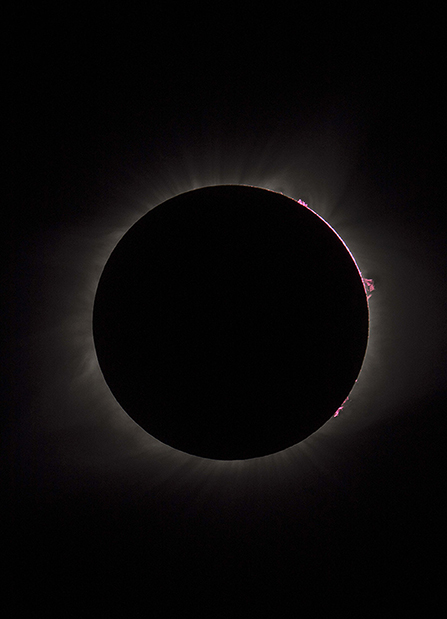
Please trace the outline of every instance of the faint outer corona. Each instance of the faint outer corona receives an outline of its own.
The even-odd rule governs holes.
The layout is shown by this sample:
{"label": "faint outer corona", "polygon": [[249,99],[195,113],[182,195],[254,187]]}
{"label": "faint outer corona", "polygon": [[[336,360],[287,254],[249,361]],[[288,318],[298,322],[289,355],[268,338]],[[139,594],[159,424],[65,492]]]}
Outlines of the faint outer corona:
{"label": "faint outer corona", "polygon": [[94,339],[100,367],[115,398],[135,422],[160,441],[187,453],[213,459],[245,459],[272,454],[296,444],[320,428],[342,405],[359,375],[368,340],[368,305],[361,276],[348,250],[331,228],[305,205],[278,193],[254,187],[232,185],[205,187],[176,196],[148,212],[120,240],[104,268],[96,294],[93,318]]}

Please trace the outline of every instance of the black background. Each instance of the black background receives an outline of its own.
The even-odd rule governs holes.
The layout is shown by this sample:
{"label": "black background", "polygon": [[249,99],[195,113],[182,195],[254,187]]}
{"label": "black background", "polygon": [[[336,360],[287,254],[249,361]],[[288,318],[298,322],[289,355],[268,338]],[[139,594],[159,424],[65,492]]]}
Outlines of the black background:
{"label": "black background", "polygon": [[[39,609],[51,616],[172,616],[192,610],[203,616],[240,616],[289,612],[315,616],[324,609],[353,613],[393,609],[407,603],[427,615],[439,614],[442,602],[443,475],[446,331],[444,326],[445,270],[444,150],[441,129],[442,50],[436,15],[330,13],[281,15],[275,6],[262,15],[223,14],[171,7],[143,16],[124,11],[93,16],[65,5],[59,14],[17,14],[3,42],[7,67],[4,82],[5,181],[2,204],[2,401],[5,523],[3,538],[8,590],[18,609]],[[258,184],[305,200],[342,234],[358,259],[365,276],[374,278],[377,287],[371,302],[375,342],[364,388],[336,420],[306,443],[272,458],[224,465],[188,458],[152,442],[108,409],[101,391],[89,391],[76,360],[88,335],[88,290],[113,243],[149,207],[192,187],[223,182]]]}

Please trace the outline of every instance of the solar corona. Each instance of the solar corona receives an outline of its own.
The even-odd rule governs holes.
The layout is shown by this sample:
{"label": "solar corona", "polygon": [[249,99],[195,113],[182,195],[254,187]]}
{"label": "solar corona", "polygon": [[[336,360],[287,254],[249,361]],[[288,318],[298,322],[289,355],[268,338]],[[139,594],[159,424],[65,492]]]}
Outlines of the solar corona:
{"label": "solar corona", "polygon": [[373,289],[372,281],[363,279],[351,253],[336,232],[303,202],[269,190],[246,185],[211,185],[176,195],[147,212],[123,236],[109,257],[98,283],[93,310],[93,336],[99,364],[111,392],[128,415],[148,433],[169,446],[189,454],[217,460],[249,459],[273,454],[303,441],[342,409],[359,374],[365,356],[369,329],[368,297]]}

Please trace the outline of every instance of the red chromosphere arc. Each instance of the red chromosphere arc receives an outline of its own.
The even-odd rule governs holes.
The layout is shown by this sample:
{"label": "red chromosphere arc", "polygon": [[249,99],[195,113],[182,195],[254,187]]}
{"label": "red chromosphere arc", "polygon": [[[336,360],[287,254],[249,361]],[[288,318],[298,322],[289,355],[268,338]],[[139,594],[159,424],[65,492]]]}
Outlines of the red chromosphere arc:
{"label": "red chromosphere arc", "polygon": [[93,321],[94,338],[99,363],[109,387],[122,407],[142,428],[166,444],[190,454],[217,459],[246,459],[274,453],[302,441],[341,409],[359,373],[366,350],[368,335],[367,287],[371,292],[373,283],[363,280],[352,257],[338,235],[302,202],[271,191],[249,186],[210,186],[176,196],[148,212],[121,239],[104,268],[96,293]]}

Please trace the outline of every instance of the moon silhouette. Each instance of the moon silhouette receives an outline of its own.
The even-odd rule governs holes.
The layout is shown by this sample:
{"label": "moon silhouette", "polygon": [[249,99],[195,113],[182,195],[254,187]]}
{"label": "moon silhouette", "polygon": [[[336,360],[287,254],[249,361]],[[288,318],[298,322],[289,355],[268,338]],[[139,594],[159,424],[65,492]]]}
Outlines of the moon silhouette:
{"label": "moon silhouette", "polygon": [[98,360],[106,382],[117,400],[132,419],[155,438],[183,452],[207,458],[226,460],[260,457],[283,450],[305,439],[327,422],[347,397],[359,374],[367,347],[369,322],[367,301],[361,275],[346,246],[328,224],[303,204],[280,193],[250,186],[222,185],[201,188],[173,197],[148,212],[121,238],[105,266],[97,288],[93,314],[93,331]]}

